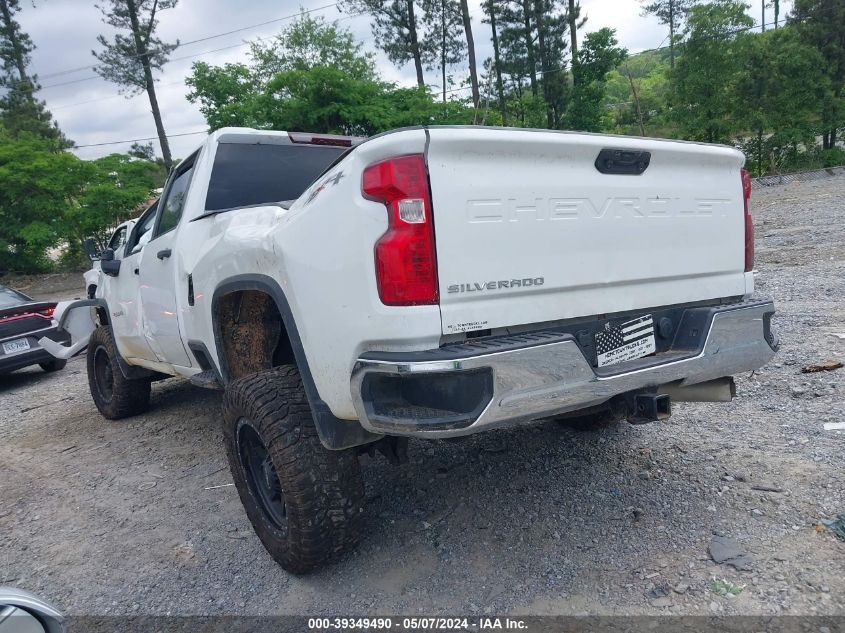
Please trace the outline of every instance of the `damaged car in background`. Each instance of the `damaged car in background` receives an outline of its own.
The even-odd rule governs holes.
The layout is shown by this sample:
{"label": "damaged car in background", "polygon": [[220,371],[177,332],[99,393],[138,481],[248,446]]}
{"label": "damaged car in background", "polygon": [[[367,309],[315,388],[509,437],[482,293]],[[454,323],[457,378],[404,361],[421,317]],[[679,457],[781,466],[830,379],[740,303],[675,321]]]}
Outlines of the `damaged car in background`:
{"label": "damaged car in background", "polygon": [[54,319],[54,313],[57,303],[48,301],[37,301],[18,291],[5,286],[0,286],[0,375],[37,364],[46,372],[53,372],[64,368],[67,360],[56,358],[43,348],[40,341],[47,340],[54,344],[62,344],[70,341],[70,336],[67,332],[59,330]]}
{"label": "damaged car in background", "polygon": [[397,463],[406,457],[407,438],[454,438],[555,417],[585,427],[624,419],[639,424],[669,417],[672,401],[731,401],[735,391],[732,375],[764,366],[777,350],[772,301],[753,298],[753,227],[749,208],[750,184],[742,153],[724,146],[641,138],[479,127],[422,127],[399,130],[368,139],[226,128],[213,134],[171,174],[156,211],[142,216],[129,233],[122,258],[107,249],[101,260],[103,278],[96,299],[60,306],[60,327],[74,339],[68,347],[43,341],[59,359],[86,350],[91,397],[105,418],[118,419],[147,410],[153,380],[178,375],[201,387],[223,390],[223,437],[232,476],[248,516],[267,551],[286,569],[297,574],[315,568],[353,546],[361,536],[364,490],[358,455],[378,450]]}

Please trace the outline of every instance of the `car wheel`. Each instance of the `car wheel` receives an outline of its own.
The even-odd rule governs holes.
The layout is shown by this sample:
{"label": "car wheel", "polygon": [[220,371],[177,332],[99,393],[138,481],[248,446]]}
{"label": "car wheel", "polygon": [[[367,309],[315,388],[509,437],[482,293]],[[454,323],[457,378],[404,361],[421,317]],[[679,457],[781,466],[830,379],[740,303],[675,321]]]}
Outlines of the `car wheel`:
{"label": "car wheel", "polygon": [[118,353],[115,346],[110,326],[100,326],[95,329],[89,341],[87,356],[87,369],[90,393],[99,412],[108,419],[120,419],[144,412],[149,406],[151,383],[149,379],[127,379],[123,374],[118,363]]}
{"label": "car wheel", "polygon": [[62,369],[66,366],[67,361],[63,359],[55,359],[50,361],[39,363],[41,369],[48,373],[58,371]]}
{"label": "car wheel", "polygon": [[283,366],[236,380],[228,385],[223,399],[224,439],[227,456],[235,484],[248,517],[262,543],[274,559],[286,570],[293,573],[304,573],[320,566],[357,544],[361,530],[364,490],[357,454],[353,449],[329,451],[320,442],[299,373],[295,366]]}
{"label": "car wheel", "polygon": [[87,287],[87,295],[88,299],[95,299],[96,295],[97,286],[92,284]]}

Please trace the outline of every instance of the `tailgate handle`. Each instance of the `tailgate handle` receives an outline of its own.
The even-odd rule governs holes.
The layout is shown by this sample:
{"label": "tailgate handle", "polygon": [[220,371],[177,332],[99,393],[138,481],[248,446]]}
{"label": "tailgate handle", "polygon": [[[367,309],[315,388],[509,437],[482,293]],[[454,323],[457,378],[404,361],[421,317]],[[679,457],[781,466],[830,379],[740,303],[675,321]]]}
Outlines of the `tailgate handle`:
{"label": "tailgate handle", "polygon": [[595,162],[596,169],[601,173],[606,174],[629,175],[641,175],[648,168],[650,161],[650,152],[646,151],[606,148],[601,150]]}

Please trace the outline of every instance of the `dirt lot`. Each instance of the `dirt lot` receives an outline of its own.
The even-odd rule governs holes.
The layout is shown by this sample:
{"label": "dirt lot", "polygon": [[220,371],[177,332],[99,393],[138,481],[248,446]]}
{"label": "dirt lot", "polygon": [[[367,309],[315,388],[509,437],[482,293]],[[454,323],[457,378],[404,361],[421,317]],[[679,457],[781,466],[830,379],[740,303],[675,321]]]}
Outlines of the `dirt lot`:
{"label": "dirt lot", "polygon": [[[104,422],[90,401],[83,360],[72,361],[60,374],[47,375],[35,368],[0,378],[0,584],[31,589],[73,614],[455,613],[590,614],[845,614],[845,542],[815,528],[817,521],[845,511],[845,431],[823,431],[823,423],[845,420],[845,370],[802,375],[801,367],[827,358],[845,359],[845,315],[845,176],[824,181],[774,187],[755,193],[760,294],[774,296],[779,311],[775,323],[784,345],[772,365],[738,379],[738,397],[732,405],[677,405],[670,422],[636,427],[625,424],[597,433],[577,433],[550,423],[522,432],[496,432],[460,442],[412,442],[410,464],[396,469],[381,459],[363,458],[368,496],[365,538],[356,551],[328,569],[306,577],[290,577],[272,562],[249,527],[224,461],[219,426],[220,396],[171,379],[154,385],[152,411],[120,423]],[[715,534],[733,539],[752,559],[748,572],[713,563],[707,549]],[[70,277],[29,283],[31,294],[81,295],[81,278]],[[714,576],[744,588],[738,596],[721,597],[710,589]]]}

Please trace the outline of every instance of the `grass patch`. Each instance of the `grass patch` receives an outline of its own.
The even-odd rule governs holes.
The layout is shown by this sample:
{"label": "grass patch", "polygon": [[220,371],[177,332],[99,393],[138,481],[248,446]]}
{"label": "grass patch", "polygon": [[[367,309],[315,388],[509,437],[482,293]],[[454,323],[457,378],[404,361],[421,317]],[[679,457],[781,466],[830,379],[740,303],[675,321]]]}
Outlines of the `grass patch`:
{"label": "grass patch", "polygon": [[720,596],[734,595],[735,596],[739,595],[744,589],[746,585],[737,585],[727,580],[713,577],[710,586],[710,591]]}

